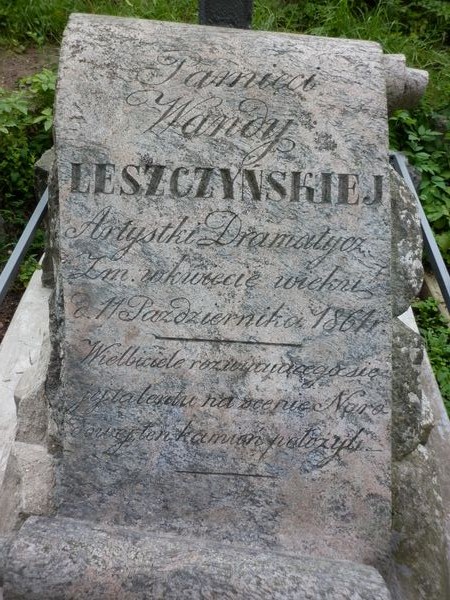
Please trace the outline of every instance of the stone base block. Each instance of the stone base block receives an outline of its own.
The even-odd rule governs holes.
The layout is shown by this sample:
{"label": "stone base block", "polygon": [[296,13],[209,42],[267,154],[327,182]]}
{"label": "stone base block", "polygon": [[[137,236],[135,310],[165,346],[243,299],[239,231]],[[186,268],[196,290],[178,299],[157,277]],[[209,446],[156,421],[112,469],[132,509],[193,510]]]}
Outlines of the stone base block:
{"label": "stone base block", "polygon": [[4,600],[80,600],[85,598],[91,600],[151,600],[241,599],[291,600],[389,600],[391,597],[381,576],[374,568],[345,561],[319,560],[213,544],[203,540],[154,535],[128,528],[107,528],[101,525],[60,517],[51,518],[31,517],[25,523],[11,545],[7,554],[4,581]]}
{"label": "stone base block", "polygon": [[52,513],[53,468],[52,459],[45,448],[40,445],[14,442],[9,457],[4,479],[0,489],[0,535],[19,528],[22,522],[30,515],[47,515]]}

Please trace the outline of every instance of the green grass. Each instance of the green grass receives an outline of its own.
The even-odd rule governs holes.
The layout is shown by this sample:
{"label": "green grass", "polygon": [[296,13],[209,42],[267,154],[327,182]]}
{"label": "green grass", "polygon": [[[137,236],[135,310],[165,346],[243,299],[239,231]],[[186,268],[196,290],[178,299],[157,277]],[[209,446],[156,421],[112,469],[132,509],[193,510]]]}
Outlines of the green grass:
{"label": "green grass", "polygon": [[193,0],[177,0],[173,2],[166,0],[3,0],[3,4],[0,8],[0,41],[5,45],[49,42],[59,44],[69,13],[76,12],[102,14],[182,22],[197,22],[197,2]]}
{"label": "green grass", "polygon": [[258,29],[296,32],[324,36],[371,40],[380,43],[386,53],[400,53],[406,56],[409,66],[430,71],[430,82],[425,102],[436,110],[445,110],[450,117],[449,97],[450,91],[450,53],[449,49],[450,13],[450,3],[446,0],[419,0],[415,2],[396,0],[382,0],[378,2],[371,2],[343,0],[308,0],[304,2],[272,0],[255,0],[254,27]]}
{"label": "green grass", "polygon": [[421,335],[424,340],[431,363],[444,400],[447,411],[450,416],[450,324],[440,312],[437,304],[435,300],[429,298],[423,301],[418,301],[413,305],[414,311]]}

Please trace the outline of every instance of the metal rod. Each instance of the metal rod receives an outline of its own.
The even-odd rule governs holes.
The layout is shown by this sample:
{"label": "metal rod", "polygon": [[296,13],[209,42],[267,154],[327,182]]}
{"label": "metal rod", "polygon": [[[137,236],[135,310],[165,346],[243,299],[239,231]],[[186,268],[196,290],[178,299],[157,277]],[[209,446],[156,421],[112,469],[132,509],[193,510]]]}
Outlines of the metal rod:
{"label": "metal rod", "polygon": [[407,167],[407,158],[402,154],[394,151],[391,155],[393,159],[393,165],[396,171],[401,175],[417,202],[425,249],[448,310],[450,310],[450,277],[446,266],[423,208],[421,204]]}
{"label": "metal rod", "polygon": [[48,188],[46,188],[37,205],[20,238],[5,266],[0,275],[0,304],[2,303],[11,285],[14,281],[20,268],[21,263],[34,237],[35,233],[41,222],[46,212],[48,200]]}

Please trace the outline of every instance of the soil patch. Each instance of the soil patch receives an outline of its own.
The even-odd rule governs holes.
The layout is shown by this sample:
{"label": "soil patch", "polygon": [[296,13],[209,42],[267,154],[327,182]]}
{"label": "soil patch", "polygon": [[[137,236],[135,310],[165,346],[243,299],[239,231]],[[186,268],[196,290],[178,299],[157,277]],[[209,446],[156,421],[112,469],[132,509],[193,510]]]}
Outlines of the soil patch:
{"label": "soil patch", "polygon": [[14,315],[14,313],[21,298],[23,292],[10,291],[6,296],[0,308],[0,343],[3,338]]}
{"label": "soil patch", "polygon": [[59,48],[54,46],[45,46],[41,48],[28,48],[22,53],[17,53],[11,50],[0,48],[0,87],[8,89],[12,89],[17,86],[18,80],[24,77],[35,74],[45,67],[50,68],[55,67],[58,62]]}

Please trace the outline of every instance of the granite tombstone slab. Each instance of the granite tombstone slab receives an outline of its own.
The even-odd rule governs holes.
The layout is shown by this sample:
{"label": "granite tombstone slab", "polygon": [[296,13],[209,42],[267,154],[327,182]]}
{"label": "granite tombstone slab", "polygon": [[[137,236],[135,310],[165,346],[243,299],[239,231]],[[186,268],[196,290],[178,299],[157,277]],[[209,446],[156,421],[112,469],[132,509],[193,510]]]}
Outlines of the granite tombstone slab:
{"label": "granite tombstone slab", "polygon": [[374,564],[387,554],[390,526],[390,353],[391,319],[389,257],[391,244],[385,83],[381,48],[375,43],[240,31],[81,15],[72,16],[62,48],[55,122],[60,221],[56,316],[60,325],[61,381],[51,400],[58,457],[56,498],[61,516],[147,528],[322,557],[351,559]]}

